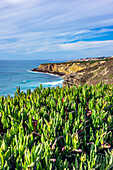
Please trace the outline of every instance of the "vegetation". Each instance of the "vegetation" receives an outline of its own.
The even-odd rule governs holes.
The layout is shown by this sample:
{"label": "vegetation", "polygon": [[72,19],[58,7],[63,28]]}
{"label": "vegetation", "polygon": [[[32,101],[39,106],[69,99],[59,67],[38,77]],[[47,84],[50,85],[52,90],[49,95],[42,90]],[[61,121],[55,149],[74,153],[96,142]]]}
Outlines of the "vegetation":
{"label": "vegetation", "polygon": [[13,98],[8,95],[7,97],[0,96],[0,168],[5,170],[14,169],[18,170],[21,169],[26,170],[30,169],[37,170],[58,170],[68,169],[79,170],[81,169],[86,170],[108,170],[113,169],[113,89],[112,85],[108,85],[100,83],[95,86],[80,85],[77,87],[74,86],[70,88],[66,87],[58,88],[42,88],[42,86],[38,87],[32,93],[29,89],[26,94],[20,91],[19,87],[16,92]]}
{"label": "vegetation", "polygon": [[53,64],[59,65],[60,64],[68,64],[75,63],[79,63],[83,64],[81,63],[86,64],[87,63],[92,64],[96,62],[105,61],[107,61],[111,59],[108,58],[104,59],[93,60],[89,61],[91,60],[85,61],[69,61],[65,62],[53,63],[44,63],[40,65],[44,65]]}

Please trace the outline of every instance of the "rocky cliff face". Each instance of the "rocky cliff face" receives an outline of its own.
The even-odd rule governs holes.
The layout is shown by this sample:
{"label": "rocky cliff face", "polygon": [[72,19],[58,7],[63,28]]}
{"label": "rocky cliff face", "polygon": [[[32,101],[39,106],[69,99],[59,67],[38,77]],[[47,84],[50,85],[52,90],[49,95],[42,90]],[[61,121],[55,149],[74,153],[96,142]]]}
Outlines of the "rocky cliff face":
{"label": "rocky cliff face", "polygon": [[92,84],[94,85],[100,82],[104,82],[108,84],[113,84],[113,59],[109,59],[111,60],[101,63],[99,64],[101,65],[96,65],[92,67],[86,68],[82,70],[78,71],[75,73],[74,73],[67,75],[64,76],[64,80],[63,85],[66,86],[67,86],[67,83],[70,87],[71,86],[74,84],[78,86],[80,84],[84,85],[85,84],[91,85]]}
{"label": "rocky cliff face", "polygon": [[[62,76],[64,75],[68,75],[72,73],[75,73],[76,72],[84,69],[87,68],[97,65],[100,65],[100,62],[90,63],[91,62],[87,62],[79,63],[81,62],[76,63],[72,62],[73,63],[69,62],[64,62],[66,63],[57,63],[41,64],[38,68],[34,68],[32,71],[44,72],[46,73],[57,74]],[[101,62],[103,62],[102,60]]]}
{"label": "rocky cliff face", "polygon": [[95,84],[101,81],[104,82],[106,82],[108,84],[112,84],[113,82],[113,59],[111,59],[107,61],[85,62],[80,62],[76,63],[72,62],[58,63],[42,64],[37,68],[36,68],[31,71],[36,71],[41,72],[55,74],[62,76],[63,76],[64,80],[63,84],[65,87],[68,83],[69,86],[71,86],[74,84],[78,86],[80,84]]}
{"label": "rocky cliff face", "polygon": [[79,64],[71,63],[64,63],[66,64],[58,63],[52,63],[54,64],[51,63],[49,64],[42,64],[37,68],[36,68],[31,71],[45,72],[46,73],[57,74],[61,76],[69,74],[75,72],[79,70],[81,70],[86,67],[82,66],[79,66]]}

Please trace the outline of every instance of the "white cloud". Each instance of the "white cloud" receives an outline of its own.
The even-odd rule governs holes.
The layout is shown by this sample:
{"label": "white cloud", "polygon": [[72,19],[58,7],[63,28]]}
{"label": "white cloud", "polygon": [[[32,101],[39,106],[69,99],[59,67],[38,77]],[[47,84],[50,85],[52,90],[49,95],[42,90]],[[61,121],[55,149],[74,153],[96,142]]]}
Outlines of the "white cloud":
{"label": "white cloud", "polygon": [[[100,37],[113,30],[109,28],[103,28],[99,30],[95,30],[95,28],[104,27],[113,25],[113,12],[112,8],[113,4],[113,0],[97,0],[93,1],[87,0],[81,0],[77,1],[73,0],[57,0],[55,1],[49,0],[3,0],[0,3],[0,50],[9,51],[16,51],[17,54],[21,51],[31,53],[35,53],[49,51],[56,51],[67,50],[85,49],[88,49],[88,45],[91,48],[95,48],[102,45],[107,47],[108,42],[103,41],[97,42],[98,41],[88,42],[82,40],[91,38]],[[64,42],[68,42],[78,40],[80,42],[74,43],[63,44]],[[110,40],[108,44],[112,43]]]}
{"label": "white cloud", "polygon": [[24,2],[28,0],[4,0],[8,3],[10,3],[14,4]]}
{"label": "white cloud", "polygon": [[105,41],[89,41],[91,42],[87,41],[81,41],[73,43],[60,44],[59,47],[64,50],[80,50],[88,49],[92,48],[90,49],[94,48],[92,49],[104,48],[109,47],[107,46],[113,47],[113,40],[109,40]]}

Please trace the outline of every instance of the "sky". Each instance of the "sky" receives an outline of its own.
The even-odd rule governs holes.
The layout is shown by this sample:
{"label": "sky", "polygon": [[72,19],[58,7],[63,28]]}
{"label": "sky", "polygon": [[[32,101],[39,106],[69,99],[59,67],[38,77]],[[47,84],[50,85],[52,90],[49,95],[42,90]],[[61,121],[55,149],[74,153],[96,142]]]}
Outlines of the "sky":
{"label": "sky", "polygon": [[113,0],[0,0],[0,60],[23,60],[41,59],[64,60],[68,60],[79,58],[94,57],[105,56],[113,56]]}

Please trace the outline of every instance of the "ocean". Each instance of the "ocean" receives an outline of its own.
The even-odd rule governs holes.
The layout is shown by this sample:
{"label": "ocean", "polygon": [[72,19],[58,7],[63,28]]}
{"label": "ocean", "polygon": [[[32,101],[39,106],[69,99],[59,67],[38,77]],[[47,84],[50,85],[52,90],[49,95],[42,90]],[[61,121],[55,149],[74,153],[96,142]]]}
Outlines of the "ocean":
{"label": "ocean", "polygon": [[14,96],[14,94],[16,90],[16,88],[20,87],[20,90],[25,92],[28,90],[26,89],[31,89],[32,92],[38,85],[39,87],[41,83],[43,87],[51,87],[62,86],[63,81],[62,77],[45,73],[34,72],[28,71],[34,68],[36,68],[42,63],[51,63],[54,61],[46,60],[17,60],[0,60],[0,97],[1,95],[8,96],[6,95]]}

